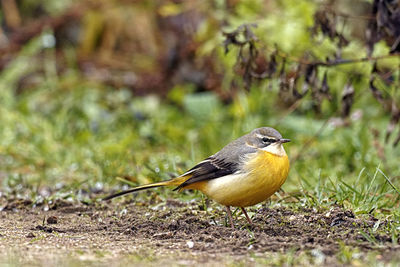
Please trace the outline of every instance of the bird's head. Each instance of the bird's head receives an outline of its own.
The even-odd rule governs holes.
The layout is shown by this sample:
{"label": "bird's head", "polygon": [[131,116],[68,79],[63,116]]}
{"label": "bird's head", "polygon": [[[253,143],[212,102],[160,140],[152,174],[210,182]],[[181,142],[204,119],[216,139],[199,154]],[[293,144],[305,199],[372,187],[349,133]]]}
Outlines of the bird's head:
{"label": "bird's head", "polygon": [[258,128],[253,130],[249,135],[249,137],[246,143],[247,145],[261,150],[266,151],[275,155],[282,156],[287,155],[282,145],[284,143],[290,142],[290,139],[282,138],[282,135],[276,130],[272,128],[268,127]]}

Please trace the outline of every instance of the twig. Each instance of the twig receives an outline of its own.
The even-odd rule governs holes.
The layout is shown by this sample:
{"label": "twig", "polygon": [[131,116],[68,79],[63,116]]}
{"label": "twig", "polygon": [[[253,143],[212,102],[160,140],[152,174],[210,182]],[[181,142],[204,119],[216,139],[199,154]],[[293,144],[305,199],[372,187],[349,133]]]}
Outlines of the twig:
{"label": "twig", "polygon": [[329,7],[323,9],[324,11],[325,12],[330,13],[336,16],[342,17],[350,19],[368,20],[375,20],[376,18],[375,16],[367,15],[353,15],[338,11],[333,10]]}
{"label": "twig", "polygon": [[281,58],[292,60],[290,61],[296,62],[303,65],[312,65],[329,67],[334,66],[346,64],[359,63],[370,61],[377,61],[377,60],[389,58],[394,57],[400,57],[400,53],[396,53],[385,55],[373,57],[369,57],[350,59],[339,59],[332,61],[322,62],[324,61],[316,61],[316,62],[304,60],[289,56],[288,55],[284,53],[279,51],[278,53]]}

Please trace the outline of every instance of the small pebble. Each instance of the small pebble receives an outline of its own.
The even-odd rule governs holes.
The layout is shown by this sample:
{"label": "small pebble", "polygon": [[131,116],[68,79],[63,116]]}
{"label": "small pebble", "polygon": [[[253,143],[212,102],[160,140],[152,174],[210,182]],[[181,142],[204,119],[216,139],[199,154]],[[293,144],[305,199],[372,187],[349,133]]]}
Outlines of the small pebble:
{"label": "small pebble", "polygon": [[36,237],[35,234],[31,233],[30,233],[26,235],[26,238],[32,238]]}
{"label": "small pebble", "polygon": [[188,247],[188,248],[192,249],[194,246],[194,242],[192,241],[187,241],[187,243],[186,243]]}
{"label": "small pebble", "polygon": [[58,222],[58,218],[55,216],[51,216],[47,218],[47,223],[50,224],[57,224]]}
{"label": "small pebble", "polygon": [[127,210],[126,208],[122,209],[120,212],[120,216],[122,216],[126,215],[128,211]]}

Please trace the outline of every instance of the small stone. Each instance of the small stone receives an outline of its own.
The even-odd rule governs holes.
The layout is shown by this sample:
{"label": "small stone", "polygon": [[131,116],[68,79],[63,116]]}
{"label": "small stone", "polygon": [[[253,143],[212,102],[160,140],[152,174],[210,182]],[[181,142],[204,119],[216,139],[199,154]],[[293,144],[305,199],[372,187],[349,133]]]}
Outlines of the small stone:
{"label": "small stone", "polygon": [[34,235],[31,231],[30,233],[26,235],[26,238],[32,238],[36,237],[35,234]]}
{"label": "small stone", "polygon": [[57,224],[58,222],[58,218],[55,216],[51,216],[47,218],[47,223],[50,224]]}
{"label": "small stone", "polygon": [[189,249],[192,249],[194,246],[194,242],[192,241],[187,241],[186,243]]}
{"label": "small stone", "polygon": [[128,212],[126,208],[122,209],[120,212],[120,216],[123,216],[127,214]]}

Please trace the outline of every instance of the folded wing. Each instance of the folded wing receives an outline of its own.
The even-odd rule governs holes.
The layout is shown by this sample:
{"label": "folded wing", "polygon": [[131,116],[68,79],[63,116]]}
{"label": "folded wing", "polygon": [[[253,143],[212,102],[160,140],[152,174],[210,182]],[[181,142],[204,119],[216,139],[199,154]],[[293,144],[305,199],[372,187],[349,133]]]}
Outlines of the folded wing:
{"label": "folded wing", "polygon": [[217,178],[232,174],[239,170],[239,163],[235,162],[228,162],[221,159],[216,158],[212,156],[201,162],[185,173],[181,176],[186,176],[191,175],[189,179],[184,182],[174,189],[175,190],[183,189],[185,187],[194,183]]}

